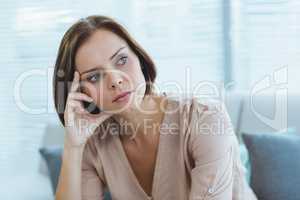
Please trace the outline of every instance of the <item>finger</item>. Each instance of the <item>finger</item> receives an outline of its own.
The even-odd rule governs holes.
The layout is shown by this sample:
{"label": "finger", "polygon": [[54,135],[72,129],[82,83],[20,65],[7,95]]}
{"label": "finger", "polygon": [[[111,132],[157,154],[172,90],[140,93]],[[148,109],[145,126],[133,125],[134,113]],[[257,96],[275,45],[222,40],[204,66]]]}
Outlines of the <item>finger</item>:
{"label": "finger", "polygon": [[73,100],[70,100],[69,105],[70,114],[75,116],[75,114],[88,114],[85,112],[86,110],[83,106],[81,102]]}
{"label": "finger", "polygon": [[77,71],[75,71],[74,76],[71,87],[70,92],[74,92],[78,90],[77,89],[79,88],[79,75]]}
{"label": "finger", "polygon": [[84,100],[90,102],[94,101],[93,100],[92,98],[85,94],[80,92],[73,92],[69,94],[70,98],[76,100]]}
{"label": "finger", "polygon": [[64,118],[66,122],[66,126],[73,126],[75,117],[75,115],[73,111],[73,110],[74,109],[69,106],[67,106],[64,114]]}
{"label": "finger", "polygon": [[83,106],[79,104],[78,106],[77,102],[74,102],[73,101],[74,105],[72,105],[73,111],[74,113],[82,115],[85,115],[89,113],[87,110],[82,107]]}
{"label": "finger", "polygon": [[84,109],[79,107],[78,109],[76,106],[75,111],[76,113],[81,114],[88,114],[89,112],[88,111]]}
{"label": "finger", "polygon": [[77,108],[84,109],[84,108],[81,102],[76,100],[70,100],[68,103],[69,106],[74,109],[75,108]]}

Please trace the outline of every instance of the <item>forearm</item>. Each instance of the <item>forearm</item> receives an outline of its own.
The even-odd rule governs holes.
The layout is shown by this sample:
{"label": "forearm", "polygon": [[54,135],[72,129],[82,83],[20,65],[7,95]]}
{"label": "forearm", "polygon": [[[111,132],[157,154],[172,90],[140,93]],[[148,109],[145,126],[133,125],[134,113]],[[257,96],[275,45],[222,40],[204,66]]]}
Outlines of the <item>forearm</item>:
{"label": "forearm", "polygon": [[83,147],[70,147],[65,141],[64,149],[62,157],[62,164],[59,178],[55,197],[55,200],[81,200],[81,164],[83,151]]}

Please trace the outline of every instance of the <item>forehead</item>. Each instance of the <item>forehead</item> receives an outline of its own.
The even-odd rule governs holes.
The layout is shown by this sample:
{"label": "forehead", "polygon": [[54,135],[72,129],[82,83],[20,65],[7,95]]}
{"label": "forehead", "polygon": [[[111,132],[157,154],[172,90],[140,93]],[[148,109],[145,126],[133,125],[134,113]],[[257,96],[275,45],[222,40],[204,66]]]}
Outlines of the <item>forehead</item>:
{"label": "forehead", "polygon": [[93,67],[97,65],[101,65],[109,61],[109,59],[117,50],[123,46],[127,46],[127,43],[121,38],[117,35],[109,31],[105,30],[96,30],[98,31],[94,32],[90,38],[80,46],[76,54],[75,60],[75,64],[79,72],[86,70]]}

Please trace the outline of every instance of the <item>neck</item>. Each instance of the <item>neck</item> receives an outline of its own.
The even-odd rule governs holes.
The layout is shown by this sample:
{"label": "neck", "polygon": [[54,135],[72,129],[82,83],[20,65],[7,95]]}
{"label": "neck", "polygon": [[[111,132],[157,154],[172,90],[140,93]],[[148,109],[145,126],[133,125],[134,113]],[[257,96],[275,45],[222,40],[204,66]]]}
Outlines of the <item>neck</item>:
{"label": "neck", "polygon": [[139,106],[134,106],[134,108],[131,107],[125,111],[121,113],[114,115],[115,120],[121,125],[120,134],[122,138],[129,137],[133,138],[136,137],[145,137],[147,134],[156,133],[160,126],[163,118],[166,104],[166,99],[164,96],[160,96],[153,94],[155,95],[146,95],[145,97]]}

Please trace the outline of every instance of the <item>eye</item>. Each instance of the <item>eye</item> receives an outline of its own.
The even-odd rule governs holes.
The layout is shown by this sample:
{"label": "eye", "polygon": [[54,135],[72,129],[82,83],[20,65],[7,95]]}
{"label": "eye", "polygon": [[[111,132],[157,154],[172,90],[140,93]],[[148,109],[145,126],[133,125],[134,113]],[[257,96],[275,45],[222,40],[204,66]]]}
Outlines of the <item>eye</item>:
{"label": "eye", "polygon": [[87,78],[88,81],[92,83],[98,82],[100,80],[101,76],[101,74],[100,73],[96,73],[92,75],[91,75],[88,77]]}
{"label": "eye", "polygon": [[127,62],[128,57],[127,56],[123,56],[118,60],[117,65],[125,65]]}

